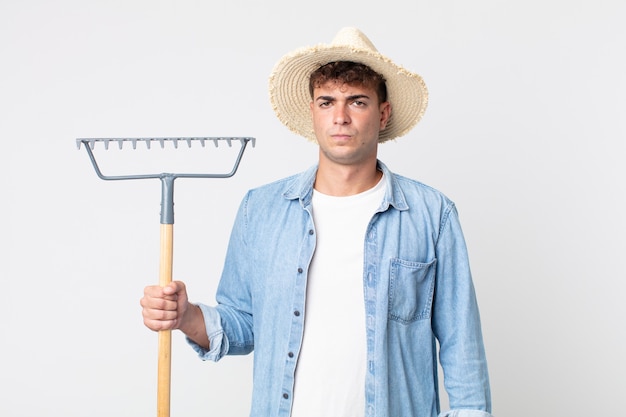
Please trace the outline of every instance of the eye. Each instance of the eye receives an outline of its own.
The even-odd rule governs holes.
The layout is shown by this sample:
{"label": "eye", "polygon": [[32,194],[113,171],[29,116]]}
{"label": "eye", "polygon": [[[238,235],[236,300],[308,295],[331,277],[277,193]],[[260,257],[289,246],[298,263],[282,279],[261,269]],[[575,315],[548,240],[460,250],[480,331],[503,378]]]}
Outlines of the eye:
{"label": "eye", "polygon": [[368,104],[364,101],[359,100],[355,100],[351,103],[357,107],[364,107]]}

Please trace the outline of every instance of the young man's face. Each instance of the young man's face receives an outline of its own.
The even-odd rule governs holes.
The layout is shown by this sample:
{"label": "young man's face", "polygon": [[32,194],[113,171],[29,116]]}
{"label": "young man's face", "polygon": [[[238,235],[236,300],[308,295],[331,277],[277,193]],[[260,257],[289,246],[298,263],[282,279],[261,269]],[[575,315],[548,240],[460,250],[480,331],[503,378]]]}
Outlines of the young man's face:
{"label": "young man's face", "polygon": [[310,106],[315,134],[320,147],[320,159],[325,158],[329,162],[345,165],[359,165],[376,159],[379,133],[387,124],[391,111],[390,103],[386,102],[379,104],[376,91],[370,88],[337,83],[330,81],[313,90],[313,99]]}

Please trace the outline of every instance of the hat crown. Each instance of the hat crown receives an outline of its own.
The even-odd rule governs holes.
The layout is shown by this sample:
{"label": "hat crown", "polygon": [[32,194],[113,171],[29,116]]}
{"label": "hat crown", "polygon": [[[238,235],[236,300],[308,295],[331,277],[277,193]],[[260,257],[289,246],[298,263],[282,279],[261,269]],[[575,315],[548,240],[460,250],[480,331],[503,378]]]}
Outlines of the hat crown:
{"label": "hat crown", "polygon": [[364,50],[368,50],[378,52],[372,42],[368,39],[366,35],[362,33],[359,29],[351,27],[347,27],[340,30],[336,35],[332,42],[332,45],[339,46],[348,46],[355,49]]}

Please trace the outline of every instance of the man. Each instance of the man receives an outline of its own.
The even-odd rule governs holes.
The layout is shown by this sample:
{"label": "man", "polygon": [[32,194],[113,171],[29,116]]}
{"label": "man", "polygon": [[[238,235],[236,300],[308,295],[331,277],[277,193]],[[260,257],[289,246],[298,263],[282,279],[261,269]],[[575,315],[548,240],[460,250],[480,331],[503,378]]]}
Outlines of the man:
{"label": "man", "polygon": [[270,97],[277,116],[289,129],[319,144],[319,163],[308,171],[247,192],[241,205],[232,233],[215,307],[189,303],[183,282],[175,282],[166,287],[148,286],[141,301],[145,325],[153,330],[180,329],[203,359],[217,360],[226,355],[254,353],[254,383],[251,416],[334,417],[434,417],[440,413],[437,374],[437,341],[451,409],[441,416],[490,417],[490,392],[478,311],[465,246],[454,203],[432,188],[392,173],[377,157],[377,144],[406,134],[420,119],[427,104],[427,94],[422,78],[398,66],[379,53],[361,31],[349,28],[340,31],[331,44],[305,48],[285,56],[276,66],[270,79]]}

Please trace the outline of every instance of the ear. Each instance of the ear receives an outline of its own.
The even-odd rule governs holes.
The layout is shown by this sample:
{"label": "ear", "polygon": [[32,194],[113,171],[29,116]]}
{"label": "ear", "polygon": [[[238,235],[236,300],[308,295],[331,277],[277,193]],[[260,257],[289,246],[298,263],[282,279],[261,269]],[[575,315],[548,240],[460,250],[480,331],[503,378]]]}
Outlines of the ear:
{"label": "ear", "polygon": [[391,113],[391,106],[390,102],[386,101],[386,102],[381,103],[379,107],[380,113],[380,130],[383,130],[386,126],[389,120]]}

